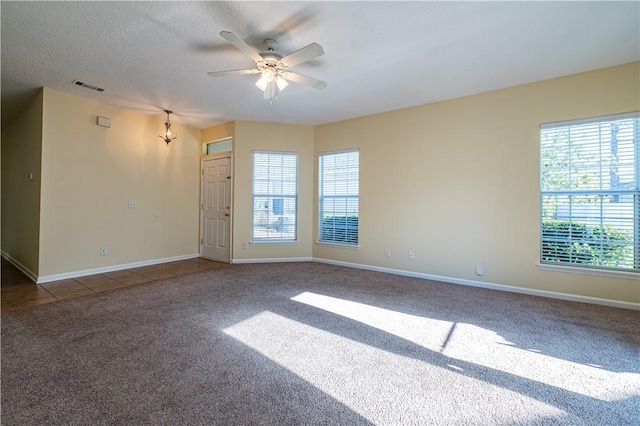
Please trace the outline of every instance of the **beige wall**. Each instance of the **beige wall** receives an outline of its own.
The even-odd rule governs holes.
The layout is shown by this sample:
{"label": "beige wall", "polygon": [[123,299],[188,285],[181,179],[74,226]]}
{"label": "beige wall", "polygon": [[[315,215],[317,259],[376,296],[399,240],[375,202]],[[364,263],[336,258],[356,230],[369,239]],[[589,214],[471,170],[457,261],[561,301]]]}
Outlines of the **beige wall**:
{"label": "beige wall", "polygon": [[[640,66],[636,63],[367,117],[315,127],[314,153],[356,147],[360,148],[360,250],[313,245],[314,257],[434,275],[636,303],[640,302],[640,280],[541,271],[536,268],[539,258],[539,127],[541,123],[627,112],[640,109]],[[475,276],[475,264],[484,264],[485,276]],[[314,197],[314,235],[317,235],[317,202]],[[415,250],[415,261],[408,260],[407,250]],[[392,256],[388,258],[383,255],[385,248],[390,248]]]}
{"label": "beige wall", "polygon": [[[43,102],[43,94],[41,90],[23,112],[2,131],[2,189],[1,193],[2,241],[2,251],[29,272],[34,277],[38,275],[39,270],[38,266],[39,258],[38,253],[40,221],[41,149]],[[33,173],[33,180],[28,180],[29,173]]]}
{"label": "beige wall", "polygon": [[[312,170],[313,158],[313,127],[238,121],[235,128],[236,136],[234,140],[233,175],[234,200],[233,213],[233,247],[232,256],[233,260],[250,259],[297,258],[310,258],[312,254],[313,178]],[[242,249],[242,242],[251,242],[252,204],[252,150],[298,152],[298,242],[294,244],[252,244],[246,249]]]}
{"label": "beige wall", "polygon": [[[200,131],[174,122],[172,126],[179,138],[167,145],[158,137],[165,118],[161,115],[152,116],[45,88],[42,151],[42,173],[40,245],[40,275],[45,276],[144,261],[197,254],[199,247],[199,187]],[[111,128],[96,126],[97,115],[111,118]],[[135,200],[138,208],[128,209],[128,200]],[[108,255],[100,256],[101,246],[108,247]]]}
{"label": "beige wall", "polygon": [[217,141],[223,139],[231,137],[233,139],[235,136],[235,132],[236,122],[234,121],[207,128],[201,130],[201,143],[203,144],[209,142]]}
{"label": "beige wall", "polygon": [[[640,303],[640,280],[538,271],[539,233],[539,127],[542,123],[640,110],[640,64],[636,63],[458,99],[315,127],[236,121],[200,131],[174,123],[179,139],[166,146],[157,136],[165,119],[47,89],[2,133],[2,249],[35,274],[45,276],[195,254],[199,248],[199,172],[202,143],[233,136],[233,235],[232,256],[233,260],[318,258],[425,274],[636,303]],[[289,245],[252,245],[242,250],[242,242],[251,242],[252,151],[257,149],[299,153],[298,243]],[[360,249],[354,250],[313,244],[317,233],[317,153],[356,147],[360,149]],[[96,125],[97,115],[111,118],[113,127],[106,129]],[[484,264],[485,276],[474,275],[475,264]],[[407,250],[415,250],[415,260],[407,260]],[[135,210],[127,207],[129,199],[138,202]],[[106,257],[98,253],[103,245],[110,251]],[[392,257],[384,257],[384,248],[391,248]],[[34,182],[25,178],[33,170]]]}

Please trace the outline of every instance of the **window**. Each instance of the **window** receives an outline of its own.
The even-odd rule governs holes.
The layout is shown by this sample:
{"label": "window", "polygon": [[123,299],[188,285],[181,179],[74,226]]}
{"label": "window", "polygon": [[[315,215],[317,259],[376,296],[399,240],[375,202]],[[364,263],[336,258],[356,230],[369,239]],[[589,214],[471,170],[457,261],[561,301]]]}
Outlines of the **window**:
{"label": "window", "polygon": [[358,246],[358,217],[359,195],[359,150],[354,150],[321,154],[319,158],[319,215],[318,242],[344,244]]}
{"label": "window", "polygon": [[210,142],[205,143],[204,148],[204,154],[209,155],[225,152],[229,152],[232,151],[232,138],[227,138],[221,140]]}
{"label": "window", "polygon": [[541,157],[541,263],[558,264],[635,272],[640,270],[640,113],[634,113],[581,121],[542,125],[540,133]]}
{"label": "window", "polygon": [[252,242],[278,242],[295,241],[297,229],[297,163],[298,155],[293,153],[265,152],[253,151],[253,209]]}

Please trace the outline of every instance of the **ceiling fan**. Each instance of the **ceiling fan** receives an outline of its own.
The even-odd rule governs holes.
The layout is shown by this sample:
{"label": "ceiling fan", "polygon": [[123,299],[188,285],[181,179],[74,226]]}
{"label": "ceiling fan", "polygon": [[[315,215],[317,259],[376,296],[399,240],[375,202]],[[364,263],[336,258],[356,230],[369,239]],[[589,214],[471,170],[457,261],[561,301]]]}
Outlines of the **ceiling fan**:
{"label": "ceiling fan", "polygon": [[230,75],[261,74],[260,78],[255,84],[264,94],[264,98],[272,103],[277,97],[278,91],[282,91],[291,81],[321,90],[327,86],[326,82],[298,73],[289,70],[289,68],[312,59],[324,55],[324,50],[318,43],[312,43],[286,56],[282,55],[276,51],[277,43],[274,39],[264,39],[265,50],[261,52],[256,51],[233,33],[223,30],[220,35],[256,62],[256,68],[209,72],[209,76],[216,77]]}

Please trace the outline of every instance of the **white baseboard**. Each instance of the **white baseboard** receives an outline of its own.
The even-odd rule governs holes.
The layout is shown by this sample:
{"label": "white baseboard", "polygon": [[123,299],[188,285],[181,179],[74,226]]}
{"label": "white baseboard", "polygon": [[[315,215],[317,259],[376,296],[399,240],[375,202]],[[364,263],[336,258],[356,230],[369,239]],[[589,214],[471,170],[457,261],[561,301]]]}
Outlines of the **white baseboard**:
{"label": "white baseboard", "polygon": [[191,254],[143,261],[97,268],[50,275],[37,277],[37,280],[35,280],[38,284],[67,279],[85,276],[134,268],[159,264],[170,262],[190,259],[199,257],[199,253],[193,253]]}
{"label": "white baseboard", "polygon": [[275,263],[298,262],[310,262],[314,260],[312,257],[296,257],[294,258],[263,258],[241,259],[233,259],[231,263],[236,264],[242,264],[263,263]]}
{"label": "white baseboard", "polygon": [[8,261],[23,273],[35,283],[36,281],[37,283],[37,274],[36,274],[18,261],[10,256],[10,255],[3,251],[0,251],[1,255]]}
{"label": "white baseboard", "polygon": [[[541,290],[456,278],[395,269],[312,257],[296,257],[292,258],[269,258],[233,259],[231,263],[236,264],[269,263],[302,262],[307,262],[311,261],[353,268],[436,281],[515,293],[586,303],[640,311],[640,303],[627,302]],[[105,267],[44,276],[39,277],[19,262],[3,251],[0,251],[3,257],[31,279],[38,284],[96,274],[183,260],[200,257],[199,252],[180,256],[136,262]]]}
{"label": "white baseboard", "polygon": [[640,310],[640,303],[636,303],[584,296],[541,290],[490,283],[472,280],[434,275],[402,270],[345,262],[313,257],[313,261],[322,263],[386,273],[449,283],[476,287],[509,292],[550,298],[577,302],[594,304],[626,309],[636,310]]}

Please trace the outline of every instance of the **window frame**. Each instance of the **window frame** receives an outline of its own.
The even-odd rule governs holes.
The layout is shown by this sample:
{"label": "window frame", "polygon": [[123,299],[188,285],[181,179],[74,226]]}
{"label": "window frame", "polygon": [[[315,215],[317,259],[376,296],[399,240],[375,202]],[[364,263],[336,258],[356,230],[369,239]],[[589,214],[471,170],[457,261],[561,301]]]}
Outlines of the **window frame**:
{"label": "window frame", "polygon": [[[298,243],[298,213],[299,157],[299,153],[291,151],[259,150],[252,150],[252,193],[251,245],[270,244],[294,244]],[[287,156],[295,158],[295,195],[274,192],[270,190],[265,193],[256,193],[256,156],[261,154],[279,156],[283,157]],[[267,236],[261,237],[256,237],[256,198],[266,198],[272,202],[266,206],[267,211],[265,219]],[[293,200],[293,224],[285,224],[286,214],[276,214],[274,210],[276,207],[274,201],[277,199],[283,200],[282,205],[278,210],[285,208],[284,199]],[[289,238],[283,237],[284,227],[293,225],[293,236]],[[276,217],[274,232],[269,232],[272,216]],[[273,182],[282,184],[283,179],[267,179],[268,184]],[[281,217],[283,220],[279,232],[278,225]],[[273,215],[268,213],[273,211]],[[277,236],[268,235],[273,234]]]}
{"label": "window frame", "polygon": [[[358,249],[360,245],[359,220],[360,216],[359,211],[360,187],[360,148],[349,148],[349,149],[330,151],[318,153],[318,191],[317,196],[318,206],[317,235],[316,244]],[[323,175],[325,158],[332,156],[336,156],[357,153],[357,163],[358,167],[357,182],[357,195],[349,194],[335,194],[331,196],[323,196],[323,188],[326,180]],[[349,218],[354,216],[347,211],[348,200],[355,201],[356,210],[355,217],[357,219],[355,230],[355,242],[341,241],[323,239],[324,204],[323,200],[327,198],[340,199],[344,199],[345,205],[344,219],[345,223],[344,231],[345,233],[344,238],[348,239],[348,222]],[[334,217],[340,217],[335,215],[336,210],[333,209]],[[349,235],[353,238],[353,234]]]}
{"label": "window frame", "polygon": [[[539,237],[540,247],[538,269],[627,278],[640,275],[640,111],[574,120],[541,124],[539,129],[540,167],[540,233]],[[545,131],[551,132],[555,129],[578,130],[579,126],[594,125],[600,130],[604,124],[623,120],[632,120],[631,143],[631,151],[632,163],[626,163],[633,170],[629,175],[632,180],[630,188],[603,189],[602,185],[605,181],[605,170],[611,170],[609,164],[604,161],[603,147],[611,140],[598,133],[596,142],[587,141],[585,147],[598,147],[597,167],[600,171],[598,175],[600,188],[573,188],[573,178],[578,177],[573,169],[588,168],[589,160],[584,160],[574,165],[570,160],[565,172],[569,178],[568,183],[558,185],[560,189],[545,188],[545,163],[543,139]],[[573,239],[574,228],[594,226],[589,224],[594,218],[599,221],[600,239],[581,240],[587,247],[591,244],[602,248],[607,240],[603,238],[605,222],[623,219],[614,214],[606,212],[604,205],[612,205],[610,201],[605,202],[606,196],[630,197],[630,219],[627,226],[632,228],[630,242],[619,247],[631,247],[631,267],[604,265],[605,249],[596,250],[600,264],[581,263],[578,254],[574,259],[573,246],[568,260],[545,260],[545,255],[551,258],[550,251],[545,252],[545,244],[558,243],[560,232],[556,231],[555,235],[549,232],[545,239],[545,221],[556,222],[564,221],[569,225],[568,240],[561,242],[574,244]],[[568,197],[568,219],[559,219],[545,215],[545,198],[549,201],[553,197]],[[589,197],[599,200],[592,206],[588,200],[586,211],[594,205],[599,207],[599,215],[592,217],[573,214],[574,198]],[[573,142],[569,138],[567,146],[568,151],[562,150],[559,155],[565,155],[571,159]],[[616,177],[618,172],[618,148],[616,148]]]}

